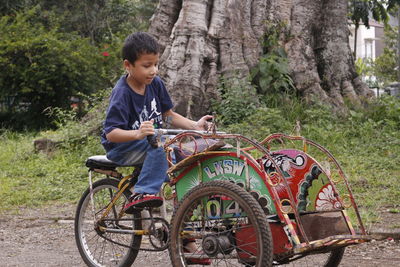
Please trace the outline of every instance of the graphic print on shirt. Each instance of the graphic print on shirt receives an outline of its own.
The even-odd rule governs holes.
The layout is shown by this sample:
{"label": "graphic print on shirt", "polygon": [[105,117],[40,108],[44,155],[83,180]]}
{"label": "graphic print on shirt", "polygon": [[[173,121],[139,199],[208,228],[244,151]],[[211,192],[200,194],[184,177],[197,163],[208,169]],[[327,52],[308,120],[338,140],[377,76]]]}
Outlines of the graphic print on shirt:
{"label": "graphic print on shirt", "polygon": [[153,98],[153,100],[151,102],[151,113],[149,117],[152,117],[154,113],[157,117],[162,113],[160,112],[158,112],[157,109],[157,104],[155,98]]}
{"label": "graphic print on shirt", "polygon": [[154,124],[157,125],[161,125],[162,120],[162,116],[160,111],[159,113],[157,110],[157,103],[154,97],[153,100],[151,102],[151,110],[150,116],[146,105],[144,105],[142,110],[140,114],[139,115],[139,121],[135,121],[132,126],[132,129],[135,130],[139,129],[140,126],[143,121],[147,121],[153,119],[154,119]]}

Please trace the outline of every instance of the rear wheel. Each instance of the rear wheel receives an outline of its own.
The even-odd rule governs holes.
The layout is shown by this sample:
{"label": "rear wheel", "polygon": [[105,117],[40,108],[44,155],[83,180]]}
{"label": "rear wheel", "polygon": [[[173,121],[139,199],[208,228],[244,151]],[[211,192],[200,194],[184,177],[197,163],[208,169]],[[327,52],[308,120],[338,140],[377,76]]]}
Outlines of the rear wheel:
{"label": "rear wheel", "polygon": [[137,256],[141,241],[142,235],[114,233],[106,232],[102,231],[102,227],[116,231],[123,230],[141,230],[140,212],[132,215],[123,213],[122,211],[129,198],[130,192],[124,192],[122,196],[117,200],[107,216],[104,220],[100,220],[103,213],[118,191],[118,180],[106,178],[98,181],[93,184],[93,191],[92,202],[89,189],[86,190],[80,200],[76,211],[75,220],[75,237],[78,249],[85,263],[89,266],[131,266]]}
{"label": "rear wheel", "polygon": [[314,266],[335,267],[339,266],[340,263],[343,257],[345,250],[344,246],[343,248],[338,248],[327,253],[315,254],[309,255],[304,257],[297,260],[295,260],[286,264],[282,264],[276,263],[277,266],[288,266],[286,267],[293,266],[311,266],[309,267]]}
{"label": "rear wheel", "polygon": [[169,251],[173,266],[184,266],[194,262],[208,263],[212,266],[255,266],[264,267],[272,265],[272,240],[269,225],[263,211],[257,201],[246,191],[237,185],[227,181],[210,181],[197,186],[187,193],[174,213],[171,225],[171,234]]}

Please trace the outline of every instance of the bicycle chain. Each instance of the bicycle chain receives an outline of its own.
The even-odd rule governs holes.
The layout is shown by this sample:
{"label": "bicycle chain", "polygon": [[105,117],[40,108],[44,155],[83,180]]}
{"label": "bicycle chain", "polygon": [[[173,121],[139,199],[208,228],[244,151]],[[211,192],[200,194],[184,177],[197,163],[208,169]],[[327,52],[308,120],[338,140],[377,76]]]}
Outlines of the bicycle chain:
{"label": "bicycle chain", "polygon": [[[160,248],[152,249],[140,248],[135,247],[120,243],[104,236],[102,235],[98,235],[100,236],[104,239],[112,243],[116,244],[120,246],[137,250],[148,251],[162,251],[167,249],[168,247],[166,245]],[[154,217],[153,220],[161,220],[167,227],[168,230],[169,228],[169,223],[164,219],[160,217]],[[138,219],[134,218],[133,220],[148,220],[151,218],[144,218]],[[155,246],[152,243],[153,247]],[[167,241],[166,243],[168,243]],[[168,237],[169,239],[169,236]]]}

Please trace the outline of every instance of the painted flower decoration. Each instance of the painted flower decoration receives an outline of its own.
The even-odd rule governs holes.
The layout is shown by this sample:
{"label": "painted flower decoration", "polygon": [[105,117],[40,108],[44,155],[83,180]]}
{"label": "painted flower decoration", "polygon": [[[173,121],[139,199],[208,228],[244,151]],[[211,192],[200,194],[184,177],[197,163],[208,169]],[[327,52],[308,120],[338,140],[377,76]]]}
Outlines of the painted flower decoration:
{"label": "painted flower decoration", "polygon": [[316,202],[316,210],[329,210],[338,209],[342,208],[340,203],[337,199],[334,194],[333,188],[331,184],[328,184],[326,187],[322,188],[322,189],[319,193]]}

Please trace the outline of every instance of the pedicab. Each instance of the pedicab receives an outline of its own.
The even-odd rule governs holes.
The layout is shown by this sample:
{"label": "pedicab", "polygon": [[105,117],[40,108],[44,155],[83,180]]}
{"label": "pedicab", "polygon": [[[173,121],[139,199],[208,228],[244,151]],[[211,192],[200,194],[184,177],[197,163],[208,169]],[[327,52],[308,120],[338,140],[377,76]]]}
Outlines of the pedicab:
{"label": "pedicab", "polygon": [[[338,266],[343,256],[345,247],[371,241],[365,229],[347,178],[338,162],[329,151],[320,145],[299,135],[273,134],[258,142],[242,135],[218,132],[214,129],[209,132],[159,129],[156,142],[160,146],[160,136],[171,136],[163,144],[170,166],[168,173],[171,181],[163,188],[165,203],[173,203],[173,216],[168,216],[163,206],[159,210],[147,209],[128,214],[123,211],[137,174],[122,176],[118,165],[101,156],[90,157],[86,163],[89,168],[89,187],[83,195],[78,205],[75,221],[75,235],[79,251],[88,266],[130,266],[134,262],[140,250],[159,251],[168,249],[172,266],[202,265],[221,266],[265,266],[294,264],[298,266]],[[107,178],[92,183],[91,172],[106,173]],[[151,249],[141,246],[143,236],[149,238]]]}

